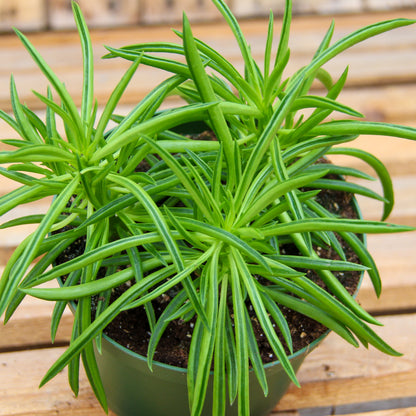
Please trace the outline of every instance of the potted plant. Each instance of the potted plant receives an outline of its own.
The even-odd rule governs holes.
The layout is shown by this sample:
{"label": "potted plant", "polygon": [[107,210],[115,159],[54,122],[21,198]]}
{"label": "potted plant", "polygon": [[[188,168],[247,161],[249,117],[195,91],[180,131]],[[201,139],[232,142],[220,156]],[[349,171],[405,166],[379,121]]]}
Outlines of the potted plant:
{"label": "potted plant", "polygon": [[[46,94],[34,93],[46,106],[45,122],[21,102],[12,76],[10,89],[14,115],[0,114],[21,138],[2,141],[15,148],[0,153],[1,173],[22,186],[0,198],[1,215],[24,203],[55,196],[46,214],[21,217],[2,224],[2,228],[31,223],[39,226],[19,245],[6,266],[0,282],[0,313],[8,320],[27,294],[55,303],[51,331],[53,340],[64,308],[70,303],[75,315],[71,344],[42,380],[43,385],[68,365],[70,387],[77,393],[80,358],[96,396],[105,410],[108,396],[111,408],[120,414],[168,414],[265,415],[291,382],[298,384],[295,373],[307,352],[323,337],[318,335],[309,345],[295,352],[292,339],[295,330],[287,323],[290,311],[318,322],[355,346],[371,344],[387,354],[399,355],[368,326],[379,322],[361,308],[343,282],[342,274],[360,275],[367,270],[377,294],[382,290],[378,271],[361,235],[408,231],[410,227],[384,223],[394,204],[391,178],[382,163],[367,151],[335,146],[354,140],[360,133],[386,135],[416,140],[416,128],[360,120],[361,114],[336,101],[348,75],[346,70],[335,83],[322,66],[339,53],[368,38],[415,21],[400,19],[378,23],[359,30],[330,45],[334,26],[329,29],[310,63],[288,78],[282,76],[289,57],[288,44],[292,2],[287,1],[277,52],[273,55],[273,16],[270,16],[263,70],[254,60],[236,19],[222,0],[213,0],[235,35],[245,66],[243,76],[223,56],[193,36],[185,15],[179,44],[150,43],[110,49],[107,58],[119,56],[133,62],[114,90],[99,117],[93,94],[94,73],[91,40],[79,7],[72,5],[82,44],[84,79],[80,112],[61,81],[22,33],[17,34],[51,85]],[[116,106],[139,65],[146,64],[173,74],[153,89],[127,116],[116,115]],[[115,319],[131,313],[141,316],[137,325],[145,326],[147,359],[103,335]],[[170,325],[185,326],[185,367],[177,369],[154,359]],[[369,179],[368,175],[355,169],[329,164],[326,156],[340,153],[363,159],[375,170],[383,186],[383,196],[345,180],[346,176]],[[384,202],[383,222],[362,220],[354,202],[345,202],[352,218],[342,216],[338,202],[330,199],[345,194],[362,194]],[[175,108],[160,110],[167,95],[179,94],[187,102]],[[328,91],[325,97],[310,94],[311,84],[318,79]],[[344,120],[326,121],[332,112],[344,113]],[[58,278],[60,288],[37,287]],[[150,397],[151,390],[170,399],[164,406],[160,397]],[[112,352],[115,369],[104,358]],[[56,117],[63,122],[64,132],[57,129]],[[132,372],[137,370],[145,375],[143,382]],[[266,365],[262,348],[266,348],[270,363]],[[152,382],[148,366],[159,379]],[[164,391],[166,384],[174,387],[173,393]],[[337,254],[326,259],[323,251]]]}

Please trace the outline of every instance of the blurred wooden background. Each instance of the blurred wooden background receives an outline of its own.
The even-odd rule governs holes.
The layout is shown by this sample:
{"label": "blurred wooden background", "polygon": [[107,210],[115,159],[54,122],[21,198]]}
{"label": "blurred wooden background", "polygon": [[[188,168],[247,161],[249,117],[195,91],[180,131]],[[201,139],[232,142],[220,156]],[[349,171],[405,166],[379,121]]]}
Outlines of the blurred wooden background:
{"label": "blurred wooden background", "polygon": [[[142,25],[164,23],[174,23],[180,21],[182,14],[182,10],[186,10],[189,17],[194,21],[210,21],[218,19],[218,13],[210,0],[79,0],[78,2],[86,14],[86,18],[90,27],[116,27],[130,25]],[[74,24],[72,17],[70,0],[0,0],[0,31],[8,31],[14,26],[27,31],[50,30],[59,30],[72,28]],[[293,6],[294,14],[320,14],[329,15],[351,13],[357,13],[416,8],[416,0],[295,0]],[[284,7],[285,0],[226,0],[236,17],[258,17],[268,15],[270,9],[280,15]]]}
{"label": "blurred wooden background", "polygon": [[[276,408],[273,416],[317,416],[341,414],[359,416],[416,416],[416,232],[398,235],[373,235],[368,238],[368,245],[379,267],[384,286],[381,298],[377,299],[373,293],[369,279],[365,280],[358,296],[361,304],[385,324],[385,328],[376,328],[377,332],[405,355],[400,358],[387,357],[375,350],[355,349],[332,334],[310,355],[299,373],[302,389],[291,388]],[[68,344],[71,333],[72,316],[67,310],[54,346],[50,341],[49,328],[52,305],[29,297],[6,327],[0,324],[0,416],[60,416],[103,416],[83,375],[80,396],[77,400],[68,389],[65,371],[38,392],[37,385],[47,369]],[[109,60],[99,59],[105,52],[103,44],[115,46],[151,41],[178,41],[169,27],[179,28],[183,8],[192,21],[194,34],[221,52],[241,71],[244,64],[230,32],[209,0],[78,0],[90,26],[95,56],[95,94],[101,107],[129,64],[121,59]],[[10,112],[9,79],[13,72],[21,99],[44,118],[44,108],[30,90],[46,92],[46,81],[11,30],[13,25],[23,30],[67,87],[77,104],[81,102],[82,66],[79,38],[73,29],[70,0],[0,0],[0,84],[0,108]],[[339,100],[364,113],[368,119],[416,126],[416,26],[409,26],[372,39],[337,57],[327,68],[336,78],[349,65],[349,78]],[[292,72],[309,61],[334,17],[335,21],[335,39],[361,27],[379,21],[399,17],[416,18],[416,0],[294,0],[294,19],[291,32],[291,57],[288,72]],[[389,221],[416,226],[416,142],[376,136],[361,136],[352,145],[372,152],[386,164],[392,174],[396,192],[396,206]],[[241,25],[255,56],[261,60],[266,37],[268,9],[272,7],[276,13],[276,37],[279,32],[284,0],[228,0],[235,14],[240,17]],[[124,96],[121,111],[128,111],[158,82],[165,78],[166,74],[141,66]],[[34,228],[24,226],[14,230],[0,230],[0,274],[16,245]],[[46,212],[48,200],[21,206],[10,216],[1,218],[1,223],[16,216]],[[365,219],[380,218],[380,205],[360,197],[360,202]],[[4,123],[0,123],[0,139],[13,138],[16,134]],[[11,190],[16,185],[0,177],[0,196]],[[355,159],[342,160],[353,167],[363,168]],[[0,142],[0,151],[8,148]]]}

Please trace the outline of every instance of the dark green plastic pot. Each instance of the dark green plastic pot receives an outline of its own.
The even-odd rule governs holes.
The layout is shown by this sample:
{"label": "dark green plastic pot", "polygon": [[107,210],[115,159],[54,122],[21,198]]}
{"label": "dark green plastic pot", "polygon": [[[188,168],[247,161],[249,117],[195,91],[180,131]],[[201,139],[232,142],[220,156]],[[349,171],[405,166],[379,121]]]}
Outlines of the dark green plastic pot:
{"label": "dark green plastic pot", "polygon": [[[153,365],[153,373],[148,367],[146,358],[131,351],[105,336],[102,343],[102,354],[95,353],[108,400],[109,408],[119,416],[185,416],[190,414],[188,402],[186,370],[156,362]],[[266,398],[252,370],[250,374],[250,416],[267,416],[286,391],[291,382],[280,363],[276,361],[265,366],[266,373],[269,389],[269,393]],[[291,356],[291,362],[293,367],[296,372],[308,353],[324,339],[326,333],[310,345]],[[203,416],[212,416],[212,385],[209,384]],[[238,416],[237,402],[227,408],[227,416]]]}

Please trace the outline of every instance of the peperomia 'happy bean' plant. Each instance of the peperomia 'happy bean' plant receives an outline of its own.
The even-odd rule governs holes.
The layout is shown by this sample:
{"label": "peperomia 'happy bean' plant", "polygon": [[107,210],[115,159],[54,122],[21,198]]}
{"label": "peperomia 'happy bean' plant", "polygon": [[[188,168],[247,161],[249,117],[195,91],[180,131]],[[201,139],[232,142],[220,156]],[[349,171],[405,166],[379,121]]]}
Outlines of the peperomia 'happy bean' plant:
{"label": "peperomia 'happy bean' plant", "polygon": [[[187,372],[191,415],[200,415],[211,371],[213,367],[213,415],[224,414],[228,382],[230,400],[238,400],[239,415],[249,415],[248,375],[251,367],[266,395],[267,383],[248,311],[251,307],[271,347],[291,379],[298,384],[286,351],[293,352],[290,331],[280,307],[288,307],[320,322],[355,346],[371,344],[387,354],[398,355],[367,324],[380,324],[357,303],[332,272],[367,270],[378,296],[382,286],[376,265],[358,234],[409,231],[410,227],[366,220],[340,218],[323,207],[315,198],[319,190],[327,188],[360,194],[380,200],[384,205],[383,221],[393,208],[393,189],[388,172],[378,158],[361,150],[336,146],[353,140],[360,134],[386,135],[416,140],[415,128],[359,120],[362,114],[336,101],[346,81],[347,69],[335,82],[322,66],[344,50],[375,35],[415,22],[404,19],[385,21],[361,29],[331,44],[335,25],[331,25],[310,63],[286,79],[283,74],[289,59],[289,35],[292,2],[287,1],[279,42],[274,52],[273,16],[270,16],[262,70],[254,58],[236,20],[222,0],[213,0],[234,34],[244,62],[244,75],[213,48],[193,36],[188,20],[184,15],[182,32],[177,32],[180,43],[146,43],[109,50],[109,57],[122,57],[133,62],[114,90],[99,117],[93,91],[94,79],[92,48],[88,30],[77,3],[72,4],[82,46],[84,79],[80,112],[61,81],[22,33],[15,31],[51,85],[46,94],[34,93],[46,106],[45,122],[21,102],[12,76],[10,86],[13,116],[1,111],[0,115],[16,132],[20,138],[2,141],[15,149],[0,153],[1,173],[21,186],[0,198],[0,214],[5,214],[24,203],[55,196],[46,214],[25,216],[2,224],[2,228],[38,223],[37,229],[19,245],[6,266],[0,282],[0,312],[8,320],[27,294],[55,302],[51,332],[54,339],[64,307],[71,302],[76,305],[73,334],[69,347],[45,375],[43,385],[68,365],[70,386],[77,393],[80,356],[97,398],[106,410],[106,399],[93,352],[94,340],[99,351],[103,329],[122,311],[144,306],[152,333],[147,354],[150,368],[159,341],[170,320],[195,318]],[[139,65],[149,65],[172,74],[123,117],[115,114],[117,104]],[[343,175],[368,179],[368,175],[358,170],[316,161],[330,154],[343,154],[362,159],[374,169],[382,183],[383,195],[344,180]],[[213,133],[214,140],[190,139],[177,128],[192,122],[204,123]],[[56,266],[56,257],[80,238],[85,239],[85,251],[77,257]],[[180,287],[161,315],[157,317],[151,302],[174,287]],[[185,99],[185,104],[168,110],[159,109],[167,96],[175,94]],[[334,233],[339,234],[360,260],[360,264],[349,262]],[[320,259],[318,248],[332,246],[342,260]],[[304,269],[316,270],[329,292],[305,276]],[[310,88],[317,78],[327,90],[326,96],[311,95]],[[38,288],[40,284],[66,276],[60,288]],[[111,291],[129,281],[130,287],[110,303]],[[286,256],[279,248],[290,242],[300,254]],[[332,112],[344,113],[350,120],[327,121]],[[64,132],[58,131],[56,118],[63,122]],[[136,170],[142,162],[148,168]],[[92,308],[93,296],[99,302]],[[275,325],[285,341],[279,339]]]}

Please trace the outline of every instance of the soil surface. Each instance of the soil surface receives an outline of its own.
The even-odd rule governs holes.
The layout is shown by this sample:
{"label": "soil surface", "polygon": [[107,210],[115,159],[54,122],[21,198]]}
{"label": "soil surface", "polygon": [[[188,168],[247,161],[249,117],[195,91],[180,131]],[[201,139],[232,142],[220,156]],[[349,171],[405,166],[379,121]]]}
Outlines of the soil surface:
{"label": "soil surface", "polygon": [[[149,340],[151,334],[146,313],[143,306],[135,309],[122,312],[112,321],[104,331],[108,336],[127,348],[146,357]],[[188,355],[195,320],[186,321],[178,319],[171,322],[168,326],[159,342],[154,358],[157,361],[179,367],[187,368]],[[328,330],[325,326],[299,313],[280,305],[281,310],[287,321],[291,332],[294,352],[298,351],[315,340]],[[348,193],[323,189],[316,198],[319,202],[334,214],[349,218],[358,218],[352,202],[352,196]],[[276,361],[275,355],[263,333],[262,329],[257,320],[251,306],[247,304],[263,362],[266,363]],[[360,278],[360,272],[333,272],[351,295],[356,291]],[[56,263],[62,263],[83,253],[85,244],[81,239],[72,244],[58,259]],[[153,301],[154,310],[157,318],[163,311],[171,299],[168,293]],[[335,250],[318,248],[317,252],[321,258],[340,259]],[[355,253],[338,237],[349,261],[358,262]],[[325,289],[324,285],[315,272],[308,270],[302,270],[311,279]],[[298,254],[295,247],[289,245],[281,248],[282,254]],[[118,297],[122,291],[127,289],[127,285],[113,290],[113,298]],[[277,334],[285,345],[277,325],[274,325]]]}
{"label": "soil surface", "polygon": [[[146,357],[149,339],[151,334],[144,308],[140,308],[123,312],[117,316],[104,331],[108,336],[127,348]],[[158,344],[154,360],[175,366],[186,368],[194,324],[194,320],[187,322],[178,319],[169,324]],[[328,330],[325,326],[293,310],[279,306],[287,321],[291,332],[294,352],[298,351],[318,338]],[[345,193],[328,190],[324,190],[316,197],[320,202],[334,213],[351,218],[357,218],[356,214],[351,203],[352,196]],[[276,361],[276,357],[267,340],[253,312],[251,318],[261,356],[264,363]],[[333,272],[351,295],[356,291],[360,277],[360,272]],[[156,314],[161,314],[171,298],[167,294],[156,299],[153,303]],[[339,259],[338,254],[331,250],[319,249],[319,254],[321,258]],[[348,260],[352,262],[358,262],[356,255],[339,239],[343,245]],[[321,286],[325,287],[315,272],[308,270],[306,275]],[[296,254],[296,249],[290,245],[281,250],[287,254]],[[276,324],[276,332],[284,345],[286,345]],[[252,308],[248,305],[249,312]]]}

